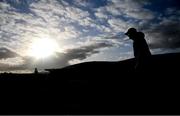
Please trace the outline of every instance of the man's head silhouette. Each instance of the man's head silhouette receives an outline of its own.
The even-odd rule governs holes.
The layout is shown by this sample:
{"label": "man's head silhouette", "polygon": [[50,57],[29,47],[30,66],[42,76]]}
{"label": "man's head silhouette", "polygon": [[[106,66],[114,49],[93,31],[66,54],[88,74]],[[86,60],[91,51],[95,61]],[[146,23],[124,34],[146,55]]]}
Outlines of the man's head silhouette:
{"label": "man's head silhouette", "polygon": [[125,35],[128,35],[133,33],[136,33],[138,31],[134,28],[129,28],[127,32],[126,31]]}
{"label": "man's head silhouette", "polygon": [[125,35],[129,36],[130,39],[135,39],[133,37],[136,35],[137,31],[135,28],[129,28],[127,32],[126,31]]}

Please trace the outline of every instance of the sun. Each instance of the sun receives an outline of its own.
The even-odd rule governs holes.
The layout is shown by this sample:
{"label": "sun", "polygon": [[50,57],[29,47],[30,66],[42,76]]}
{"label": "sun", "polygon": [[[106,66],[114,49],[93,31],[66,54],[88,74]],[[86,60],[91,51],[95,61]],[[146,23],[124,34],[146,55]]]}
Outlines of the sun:
{"label": "sun", "polygon": [[37,59],[46,58],[52,56],[58,49],[58,45],[56,41],[52,39],[46,38],[42,38],[40,39],[35,39],[30,46],[30,48],[29,55]]}

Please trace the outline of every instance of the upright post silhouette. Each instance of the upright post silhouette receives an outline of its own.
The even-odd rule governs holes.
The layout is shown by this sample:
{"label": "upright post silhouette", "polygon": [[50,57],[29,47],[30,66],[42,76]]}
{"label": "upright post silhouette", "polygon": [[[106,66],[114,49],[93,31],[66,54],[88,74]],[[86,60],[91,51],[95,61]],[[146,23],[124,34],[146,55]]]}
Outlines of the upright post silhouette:
{"label": "upright post silhouette", "polygon": [[34,74],[38,74],[38,69],[36,68],[35,67]]}

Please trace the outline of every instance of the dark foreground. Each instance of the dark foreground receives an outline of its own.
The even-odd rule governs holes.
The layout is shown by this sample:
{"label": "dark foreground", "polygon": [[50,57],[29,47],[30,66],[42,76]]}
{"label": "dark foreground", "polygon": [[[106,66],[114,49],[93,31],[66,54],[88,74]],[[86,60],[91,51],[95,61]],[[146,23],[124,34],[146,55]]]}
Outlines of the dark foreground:
{"label": "dark foreground", "polygon": [[118,62],[92,62],[79,64],[62,69],[50,69],[51,74],[1,74],[0,77],[0,114],[170,114],[179,114],[180,105],[179,84],[179,78],[180,54],[166,54],[164,55],[159,55],[153,56],[151,63],[147,71],[136,72],[133,67],[134,65],[134,59]]}

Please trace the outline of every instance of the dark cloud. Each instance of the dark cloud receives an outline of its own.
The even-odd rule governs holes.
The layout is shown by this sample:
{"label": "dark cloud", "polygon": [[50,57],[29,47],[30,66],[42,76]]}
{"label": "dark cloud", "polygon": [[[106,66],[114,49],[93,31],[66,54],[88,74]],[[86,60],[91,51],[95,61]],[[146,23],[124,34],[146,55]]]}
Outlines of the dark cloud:
{"label": "dark cloud", "polygon": [[147,32],[149,36],[150,40],[150,47],[153,48],[179,48],[180,46],[180,23],[175,21],[167,21],[163,22],[159,24],[157,24],[151,27]]}
{"label": "dark cloud", "polygon": [[87,58],[87,57],[100,52],[99,49],[102,48],[111,47],[114,45],[107,43],[94,43],[96,44],[92,44],[80,47],[75,49],[71,49],[67,50],[67,55],[68,59],[75,59],[82,60]]}
{"label": "dark cloud", "polygon": [[38,1],[36,0],[1,0],[4,2],[8,4],[12,7],[16,9],[17,12],[28,13],[30,12],[29,5],[30,3]]}
{"label": "dark cloud", "polygon": [[50,62],[46,62],[46,66],[44,64],[43,68],[44,67],[50,67],[54,68],[57,67],[55,68],[64,67],[70,65],[70,61],[74,60],[78,60],[82,62],[82,60],[86,59],[86,58],[91,56],[100,52],[100,49],[106,48],[113,47],[113,45],[109,43],[92,43],[94,44],[90,44],[86,45],[71,49],[66,50],[66,53],[57,53],[57,57],[54,57]]}
{"label": "dark cloud", "polygon": [[6,48],[2,47],[1,49],[0,47],[0,59],[2,59],[13,58],[19,56],[18,54]]}

